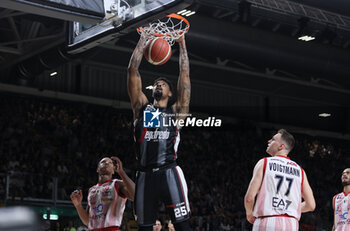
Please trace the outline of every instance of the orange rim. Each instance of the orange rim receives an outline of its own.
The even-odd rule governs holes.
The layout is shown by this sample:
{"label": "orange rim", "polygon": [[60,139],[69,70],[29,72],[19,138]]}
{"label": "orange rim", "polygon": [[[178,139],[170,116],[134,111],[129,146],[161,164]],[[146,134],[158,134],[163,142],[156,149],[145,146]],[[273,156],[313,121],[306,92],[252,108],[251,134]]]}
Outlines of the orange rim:
{"label": "orange rim", "polygon": [[175,18],[181,20],[183,20],[188,26],[186,30],[187,32],[189,29],[190,25],[189,21],[185,18],[181,16],[174,13],[167,16],[168,17]]}
{"label": "orange rim", "polygon": [[[170,14],[166,16],[172,18],[176,18],[176,19],[184,21],[187,25],[188,26],[181,34],[185,33],[183,32],[188,32],[190,25],[189,21],[185,18],[181,16],[174,13]],[[167,34],[154,34],[154,36],[161,37],[168,36],[166,37],[171,37],[171,35]],[[144,27],[141,27],[137,28],[137,30],[140,34],[142,32],[143,28]]]}

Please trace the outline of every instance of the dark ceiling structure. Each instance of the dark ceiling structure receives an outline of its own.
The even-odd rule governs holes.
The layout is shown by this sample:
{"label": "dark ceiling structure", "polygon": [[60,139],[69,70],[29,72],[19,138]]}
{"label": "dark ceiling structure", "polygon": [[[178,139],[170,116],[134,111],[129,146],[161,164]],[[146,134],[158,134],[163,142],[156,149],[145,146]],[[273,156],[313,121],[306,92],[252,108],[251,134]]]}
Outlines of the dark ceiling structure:
{"label": "dark ceiling structure", "polygon": [[[301,100],[320,102],[335,106],[350,107],[350,2],[345,0],[214,0],[195,0],[189,8],[197,13],[187,19],[191,22],[191,29],[186,36],[193,78],[210,83],[212,82],[269,95],[292,97]],[[138,39],[137,32],[128,34],[101,45],[84,54],[73,56],[65,53],[65,44],[67,29],[67,21],[27,13],[10,9],[0,8],[0,70],[3,74],[0,80],[7,83],[19,76],[26,78],[33,78],[42,71],[77,58],[90,60],[96,62],[127,67],[129,58]],[[166,74],[177,73],[178,69],[176,46],[174,49],[174,56],[166,67],[157,67],[160,72]],[[304,35],[314,36],[314,40],[307,42],[297,39]],[[152,65],[145,65],[141,68],[152,70]]]}

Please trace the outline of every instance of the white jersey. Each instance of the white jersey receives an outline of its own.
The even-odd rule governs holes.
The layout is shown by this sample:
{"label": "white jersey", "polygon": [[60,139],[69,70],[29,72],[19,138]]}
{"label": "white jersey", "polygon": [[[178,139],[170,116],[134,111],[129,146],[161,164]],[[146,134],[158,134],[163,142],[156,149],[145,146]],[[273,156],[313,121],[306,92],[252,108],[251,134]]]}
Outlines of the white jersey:
{"label": "white jersey", "polygon": [[[104,230],[104,228],[119,227],[122,221],[124,209],[125,209],[126,197],[121,195],[118,188],[117,183],[119,180],[115,179],[111,179],[102,184],[97,184],[90,188],[88,196],[89,214],[89,222],[88,226],[89,230],[99,229],[100,230]],[[109,228],[105,230],[110,230]]]}
{"label": "white jersey", "polygon": [[350,209],[350,194],[345,194],[347,193],[343,192],[338,194],[333,198],[334,214],[334,223],[335,231],[346,231],[350,230],[350,217],[349,213]]}
{"label": "white jersey", "polygon": [[293,217],[299,220],[301,215],[301,198],[303,179],[303,169],[297,164],[295,162],[284,156],[276,156],[272,157],[264,158],[264,164],[262,185],[261,185],[254,208],[253,215],[256,217],[281,216],[288,216]]}

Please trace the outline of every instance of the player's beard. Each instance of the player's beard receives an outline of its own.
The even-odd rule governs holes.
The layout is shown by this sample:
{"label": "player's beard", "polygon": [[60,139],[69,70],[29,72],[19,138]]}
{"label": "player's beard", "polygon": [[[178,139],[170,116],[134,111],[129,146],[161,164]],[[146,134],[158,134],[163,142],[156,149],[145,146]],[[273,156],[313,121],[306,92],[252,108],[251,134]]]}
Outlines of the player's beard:
{"label": "player's beard", "polygon": [[163,94],[162,95],[162,91],[157,91],[157,89],[154,93],[154,97],[158,102],[160,100]]}
{"label": "player's beard", "polygon": [[343,188],[344,187],[350,185],[350,181],[342,181]]}
{"label": "player's beard", "polygon": [[99,172],[100,175],[109,175],[110,173],[109,169],[105,166],[104,167],[100,167]]}

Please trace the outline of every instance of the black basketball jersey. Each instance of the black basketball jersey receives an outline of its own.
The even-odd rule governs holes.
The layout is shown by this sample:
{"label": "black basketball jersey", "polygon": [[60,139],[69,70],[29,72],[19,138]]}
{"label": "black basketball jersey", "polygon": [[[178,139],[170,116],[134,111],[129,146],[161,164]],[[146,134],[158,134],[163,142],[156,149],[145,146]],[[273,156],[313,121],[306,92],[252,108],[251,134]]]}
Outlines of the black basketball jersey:
{"label": "black basketball jersey", "polygon": [[[166,165],[174,162],[177,158],[177,149],[180,141],[180,137],[179,130],[174,123],[170,122],[176,120],[175,114],[171,106],[164,108],[157,107],[151,104],[146,104],[140,112],[139,118],[136,119],[134,123],[134,139],[136,144],[137,152],[137,158],[139,162],[139,166],[143,168],[146,167],[158,167]],[[156,110],[160,111],[159,120],[161,122],[159,127],[144,127],[144,122],[145,110],[147,114],[150,111],[154,111]]]}

